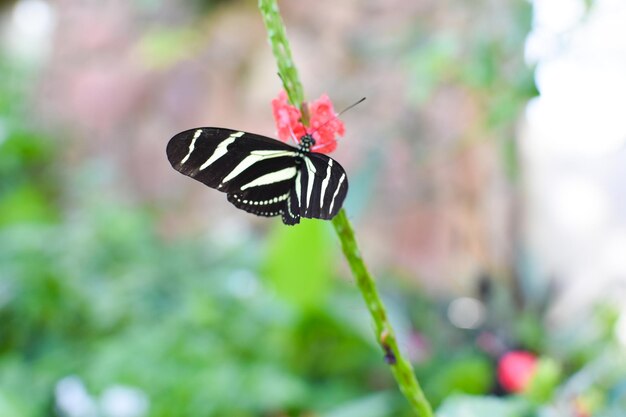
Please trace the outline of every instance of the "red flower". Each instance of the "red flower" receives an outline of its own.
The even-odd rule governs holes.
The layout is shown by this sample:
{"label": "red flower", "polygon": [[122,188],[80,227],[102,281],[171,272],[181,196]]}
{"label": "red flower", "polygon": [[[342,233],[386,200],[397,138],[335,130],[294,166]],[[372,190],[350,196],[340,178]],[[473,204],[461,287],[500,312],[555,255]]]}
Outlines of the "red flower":
{"label": "red flower", "polygon": [[333,107],[332,103],[327,95],[323,95],[318,99],[308,104],[310,129],[308,129],[301,121],[302,114],[299,109],[289,103],[286,92],[281,91],[276,99],[272,100],[272,107],[278,133],[278,138],[285,142],[292,138],[297,141],[308,133],[311,133],[317,143],[311,149],[316,152],[325,153],[330,153],[336,148],[337,144],[336,135],[343,136],[345,132],[344,124],[338,119]]}
{"label": "red flower", "polygon": [[509,392],[521,392],[527,387],[535,372],[537,364],[537,357],[531,353],[526,351],[510,351],[501,357],[498,364],[498,379],[503,388]]}

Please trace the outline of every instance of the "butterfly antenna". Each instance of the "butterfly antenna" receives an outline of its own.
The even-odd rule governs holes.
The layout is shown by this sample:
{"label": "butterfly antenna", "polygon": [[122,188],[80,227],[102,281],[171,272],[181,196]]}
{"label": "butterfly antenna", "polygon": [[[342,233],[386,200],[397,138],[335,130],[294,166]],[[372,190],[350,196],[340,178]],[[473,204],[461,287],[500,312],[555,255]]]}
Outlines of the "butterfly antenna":
{"label": "butterfly antenna", "polygon": [[366,100],[366,97],[364,97],[362,98],[356,102],[350,105],[341,111],[336,115],[336,119],[337,118],[347,111]]}
{"label": "butterfly antenna", "polygon": [[297,139],[295,134],[291,125],[289,125],[290,134],[291,138],[294,142],[295,145],[299,145],[299,140]]}
{"label": "butterfly antenna", "polygon": [[345,108],[334,116],[335,117],[331,118],[324,123],[323,124],[312,131],[307,133],[311,134],[311,135],[332,121],[333,121],[338,118],[347,111],[351,109],[362,102],[366,100],[366,97],[363,97],[363,98]]}

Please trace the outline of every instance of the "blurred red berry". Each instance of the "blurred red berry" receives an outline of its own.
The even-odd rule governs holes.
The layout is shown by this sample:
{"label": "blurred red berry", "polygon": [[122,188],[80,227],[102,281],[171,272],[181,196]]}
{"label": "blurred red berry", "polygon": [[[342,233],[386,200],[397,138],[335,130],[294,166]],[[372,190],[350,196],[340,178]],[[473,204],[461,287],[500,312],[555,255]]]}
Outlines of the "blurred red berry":
{"label": "blurred red berry", "polygon": [[336,148],[337,144],[336,135],[343,136],[345,132],[344,124],[338,119],[334,110],[333,105],[328,96],[324,94],[318,99],[312,102],[308,103],[309,115],[309,123],[310,127],[308,129],[302,124],[301,119],[302,115],[299,109],[289,103],[287,95],[284,91],[281,91],[276,99],[272,100],[272,107],[277,129],[278,137],[283,141],[287,141],[294,136],[298,140],[308,132],[312,133],[316,143],[311,149],[316,152],[325,153],[330,153]]}
{"label": "blurred red berry", "polygon": [[528,385],[535,371],[537,364],[537,357],[531,353],[526,351],[510,351],[501,357],[498,364],[498,379],[503,388],[507,391],[516,393],[524,390]]}

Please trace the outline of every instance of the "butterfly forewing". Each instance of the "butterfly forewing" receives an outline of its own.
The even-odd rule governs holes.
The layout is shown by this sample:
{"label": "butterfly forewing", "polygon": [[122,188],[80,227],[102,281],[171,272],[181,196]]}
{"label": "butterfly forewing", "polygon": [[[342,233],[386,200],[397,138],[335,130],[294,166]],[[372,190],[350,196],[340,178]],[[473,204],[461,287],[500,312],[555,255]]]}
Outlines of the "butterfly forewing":
{"label": "butterfly forewing", "polygon": [[284,224],[298,224],[301,217],[327,219],[334,217],[342,206],[348,187],[345,171],[337,162],[323,154],[300,151],[282,142],[259,135],[229,129],[213,128],[198,128],[179,133],[170,140],[167,147],[167,156],[174,169],[211,187],[227,193],[227,200],[240,209],[261,216],[271,216],[282,215]]}
{"label": "butterfly forewing", "polygon": [[[253,152],[261,150],[268,151],[293,153],[295,149],[281,142],[262,136],[228,129],[214,128],[199,128],[182,132],[174,136],[167,145],[167,155],[171,164],[176,170],[201,182],[212,188],[216,188],[224,192],[234,192],[239,190],[239,179],[231,177],[226,181],[223,180],[239,166],[241,162]],[[288,158],[287,163],[293,165],[292,158]],[[251,164],[249,168],[253,168],[255,164]],[[252,176],[251,172],[245,174]]]}

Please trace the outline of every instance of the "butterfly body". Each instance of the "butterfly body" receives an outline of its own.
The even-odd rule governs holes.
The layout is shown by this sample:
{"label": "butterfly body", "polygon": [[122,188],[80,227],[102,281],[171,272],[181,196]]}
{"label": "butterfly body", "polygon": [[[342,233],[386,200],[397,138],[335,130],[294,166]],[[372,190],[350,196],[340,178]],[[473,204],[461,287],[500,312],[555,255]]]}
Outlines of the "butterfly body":
{"label": "butterfly body", "polygon": [[209,186],[227,194],[227,200],[240,209],[259,216],[271,217],[280,215],[284,223],[290,225],[299,223],[300,217],[326,219],[332,219],[340,210],[348,190],[347,176],[340,164],[323,154],[310,151],[315,142],[314,138],[308,134],[302,137],[298,149],[277,140],[250,133],[220,128],[204,127],[184,131],[174,136],[169,142],[167,148],[168,159],[174,169]]}

